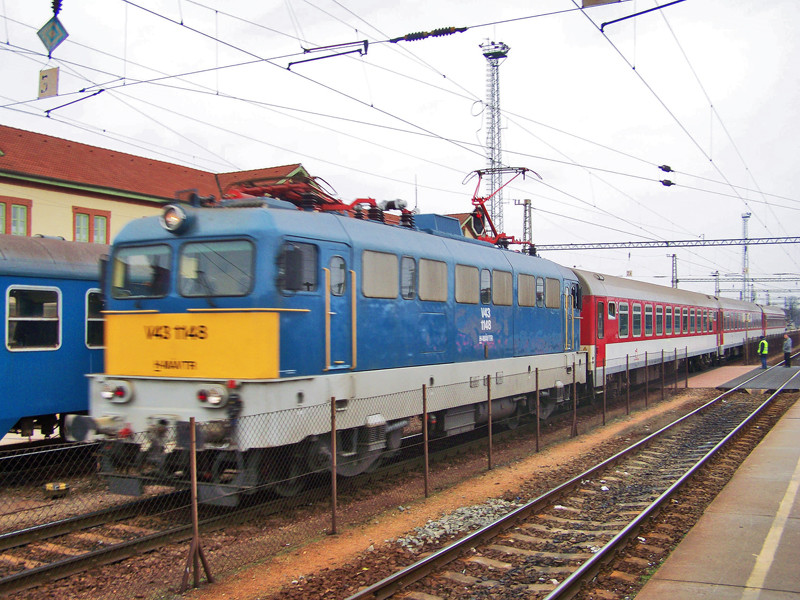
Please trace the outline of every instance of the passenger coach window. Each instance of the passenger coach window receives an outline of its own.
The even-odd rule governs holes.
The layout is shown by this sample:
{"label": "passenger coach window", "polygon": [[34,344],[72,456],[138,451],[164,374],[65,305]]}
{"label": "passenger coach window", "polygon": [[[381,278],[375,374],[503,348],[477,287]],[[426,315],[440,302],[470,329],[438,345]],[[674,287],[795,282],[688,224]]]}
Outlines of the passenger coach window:
{"label": "passenger coach window", "polygon": [[672,307],[666,307],[666,316],[665,333],[671,336],[673,327],[672,318],[673,313],[672,311]]}
{"label": "passenger coach window", "polygon": [[632,324],[633,336],[641,336],[642,332],[642,309],[641,305],[637,304],[633,304],[632,309]]}
{"label": "passenger coach window", "polygon": [[491,272],[484,268],[480,273],[480,298],[481,304],[490,304],[492,296],[492,283]]}
{"label": "passenger coach window", "polygon": [[125,247],[118,249],[113,258],[112,265],[112,279],[111,296],[116,299],[133,298],[164,297],[169,290],[172,256],[171,248],[166,245],[156,245],[139,247]]}
{"label": "passenger coach window", "polygon": [[510,272],[496,270],[493,272],[494,284],[492,294],[492,300],[495,305],[504,306],[511,306],[513,299],[513,293],[512,276]]}
{"label": "passenger coach window", "polygon": [[447,300],[448,296],[447,264],[441,261],[426,259],[420,259],[419,264],[419,294],[420,300],[427,301],[438,301],[443,302]]}
{"label": "passenger coach window", "polygon": [[608,305],[608,317],[611,321],[612,320],[616,319],[616,303],[614,302],[609,302]]}
{"label": "passenger coach window", "polygon": [[397,298],[399,289],[399,264],[398,257],[394,254],[364,250],[362,254],[362,292],[365,297],[393,299]]}
{"label": "passenger coach window", "polygon": [[184,245],[180,252],[180,264],[178,284],[180,295],[187,297],[205,297],[242,296],[248,294],[252,286],[254,263],[254,247],[248,240],[224,240],[222,241],[194,242]]}
{"label": "passenger coach window", "polygon": [[656,335],[663,335],[663,306],[656,306]]}
{"label": "passenger coach window", "polygon": [[104,318],[102,312],[104,309],[104,304],[102,295],[99,291],[88,291],[86,298],[86,345],[90,348],[96,348],[103,347],[104,343]]}
{"label": "passenger coach window", "polygon": [[21,288],[10,287],[7,293],[7,329],[6,333],[7,347],[11,350],[40,349],[57,349],[60,345],[60,329],[61,301],[59,289],[51,288]]}
{"label": "passenger coach window", "polygon": [[277,258],[277,268],[276,287],[282,291],[315,291],[317,287],[318,253],[317,247],[311,244],[291,242],[285,242]]}
{"label": "passenger coach window", "polygon": [[653,334],[653,307],[650,305],[645,305],[645,335],[650,336]]}
{"label": "passenger coach window", "polygon": [[682,317],[683,315],[683,333],[688,333],[689,331],[689,312],[687,308],[683,308]]}
{"label": "passenger coach window", "polygon": [[456,265],[455,270],[455,298],[457,303],[478,304],[479,300],[482,300],[483,294],[482,289],[479,289],[479,271],[477,267],[462,265]]}
{"label": "passenger coach window", "polygon": [[346,268],[346,264],[343,258],[339,256],[332,256],[329,264],[330,278],[330,284],[331,294],[335,296],[341,296],[345,294],[346,290],[347,275]]}
{"label": "passenger coach window", "polygon": [[406,256],[403,256],[401,262],[401,294],[404,299],[412,299],[416,298],[417,290],[417,283],[416,262],[414,258]]}
{"label": "passenger coach window", "polygon": [[603,301],[597,301],[597,339],[604,339],[605,308]]}
{"label": "passenger coach window", "polygon": [[629,307],[627,303],[619,303],[619,323],[618,327],[619,331],[619,337],[628,337],[629,333]]}
{"label": "passenger coach window", "polygon": [[696,309],[690,309],[690,330],[689,328],[690,333],[696,332],[695,310]]}
{"label": "passenger coach window", "polygon": [[517,279],[518,295],[518,305],[522,307],[533,307],[536,303],[536,279],[534,276],[525,274],[519,274]]}

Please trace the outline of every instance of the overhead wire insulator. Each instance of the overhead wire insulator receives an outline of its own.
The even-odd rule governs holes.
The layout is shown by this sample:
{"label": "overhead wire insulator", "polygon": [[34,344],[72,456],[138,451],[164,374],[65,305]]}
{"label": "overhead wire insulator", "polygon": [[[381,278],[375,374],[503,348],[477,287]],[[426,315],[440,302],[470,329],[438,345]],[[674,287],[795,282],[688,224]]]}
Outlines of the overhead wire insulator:
{"label": "overhead wire insulator", "polygon": [[676,184],[670,180],[666,179],[664,180],[660,180],[660,183],[666,187],[672,186]]}
{"label": "overhead wire insulator", "polygon": [[435,29],[429,32],[418,32],[410,33],[400,37],[395,38],[388,40],[392,43],[396,43],[400,41],[415,41],[425,39],[431,37],[439,37],[464,32],[469,28],[465,27],[447,27]]}
{"label": "overhead wire insulator", "polygon": [[662,165],[658,167],[658,168],[664,172],[673,172],[673,170],[670,166],[666,165]]}
{"label": "overhead wire insulator", "polygon": [[53,0],[52,3],[53,13],[56,17],[61,10],[61,0]]}

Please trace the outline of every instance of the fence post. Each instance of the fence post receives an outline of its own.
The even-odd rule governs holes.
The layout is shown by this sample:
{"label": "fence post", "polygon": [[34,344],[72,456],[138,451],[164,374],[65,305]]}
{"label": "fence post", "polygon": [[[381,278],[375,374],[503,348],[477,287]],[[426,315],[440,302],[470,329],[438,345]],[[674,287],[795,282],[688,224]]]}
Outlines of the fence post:
{"label": "fence post", "polygon": [[539,368],[537,367],[535,371],[536,397],[536,452],[538,453],[540,449],[540,400],[539,377]]}
{"label": "fence post", "polygon": [[645,353],[645,369],[644,367],[645,375],[645,384],[646,388],[645,399],[645,408],[649,407],[648,406],[649,392],[649,378],[648,355],[648,350]]}
{"label": "fence post", "polygon": [[486,375],[487,389],[487,408],[488,430],[488,470],[492,470],[492,410],[491,387],[491,375]]}
{"label": "fence post", "polygon": [[685,350],[685,360],[686,364],[685,369],[685,389],[688,389],[689,371],[689,362],[688,345]]}
{"label": "fence post", "polygon": [[214,583],[207,561],[203,552],[199,532],[198,502],[197,495],[197,472],[196,449],[196,426],[195,417],[190,417],[190,465],[191,499],[193,535],[180,589],[181,595],[186,591],[189,576],[193,566],[194,574],[194,588],[199,587],[200,581],[199,563],[201,560],[209,583]]}
{"label": "fence post", "polygon": [[630,379],[629,358],[629,354],[626,354],[626,414],[630,416],[630,392],[631,384]]}
{"label": "fence post", "polygon": [[603,395],[602,418],[602,423],[605,427],[606,423],[606,417],[607,397],[606,392],[607,388],[606,367],[607,359],[604,355],[603,368]]}
{"label": "fence post", "polygon": [[331,397],[330,401],[331,407],[331,480],[332,506],[331,534],[337,534],[337,504],[338,500],[337,477],[337,471],[338,467],[337,460],[337,449],[336,401],[335,397]]}
{"label": "fence post", "polygon": [[575,437],[578,435],[577,422],[577,387],[576,368],[576,364],[573,360],[573,384],[572,388],[573,394],[573,417],[572,426],[571,437]]}
{"label": "fence post", "polygon": [[423,441],[424,463],[424,492],[425,498],[429,498],[429,442],[428,419],[427,394],[427,388],[426,384],[422,384],[422,391],[423,415]]}
{"label": "fence post", "polygon": [[661,402],[663,402],[665,398],[665,352],[662,348],[661,355]]}
{"label": "fence post", "polygon": [[674,377],[674,389],[677,394],[678,387],[678,352],[677,347],[674,350],[674,367],[673,371]]}

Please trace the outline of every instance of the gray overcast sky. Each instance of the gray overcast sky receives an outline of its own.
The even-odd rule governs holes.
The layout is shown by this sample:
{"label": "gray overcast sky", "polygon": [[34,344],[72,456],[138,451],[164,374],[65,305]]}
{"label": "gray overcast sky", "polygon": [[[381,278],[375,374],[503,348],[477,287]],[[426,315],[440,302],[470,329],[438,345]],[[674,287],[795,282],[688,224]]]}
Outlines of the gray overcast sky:
{"label": "gray overcast sky", "polygon": [[[510,45],[509,55],[500,68],[504,163],[535,170],[543,180],[530,177],[506,187],[505,230],[519,236],[523,214],[512,199],[532,199],[534,241],[539,244],[643,240],[741,237],[743,212],[751,212],[750,237],[800,236],[800,195],[796,153],[800,136],[799,1],[690,0],[600,29],[599,24],[667,2],[636,0],[580,11],[572,0],[506,0],[497,3],[448,0],[378,2],[363,0],[218,0],[65,0],[59,17],[70,36],[49,58],[35,32],[53,15],[50,0],[2,0],[0,30],[0,123],[213,171],[248,169],[299,162],[332,185],[340,197],[404,198],[424,212],[467,212],[475,183],[462,184],[467,173],[485,166],[486,62],[478,45],[490,39]],[[671,265],[666,249],[619,251],[552,252],[545,255],[562,264],[668,284]],[[742,247],[677,249],[679,277],[695,277],[742,272]],[[800,245],[750,247],[752,276],[800,272]],[[342,56],[285,67],[302,58],[302,48],[369,40],[368,54]],[[39,70],[60,66],[60,97],[36,100]],[[449,26],[469,28],[463,33],[415,42],[385,43],[392,37]],[[713,283],[680,286],[712,293]],[[677,172],[665,174],[656,167],[665,163]],[[657,182],[667,177],[678,185],[666,187]]]}

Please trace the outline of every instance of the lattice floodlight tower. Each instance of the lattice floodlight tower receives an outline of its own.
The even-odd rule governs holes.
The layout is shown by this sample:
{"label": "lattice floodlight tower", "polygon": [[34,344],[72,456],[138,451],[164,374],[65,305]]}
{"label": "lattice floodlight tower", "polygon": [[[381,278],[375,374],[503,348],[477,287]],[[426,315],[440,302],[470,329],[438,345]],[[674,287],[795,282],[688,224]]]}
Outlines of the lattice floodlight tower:
{"label": "lattice floodlight tower", "polygon": [[507,56],[510,47],[506,44],[487,41],[480,46],[487,61],[487,109],[486,113],[487,127],[487,136],[486,141],[488,174],[490,175],[485,182],[487,193],[491,198],[489,205],[489,214],[498,231],[504,231],[503,218],[503,205],[502,192],[492,195],[497,190],[502,189],[502,173],[491,171],[502,166],[501,123],[499,75],[499,66]]}

